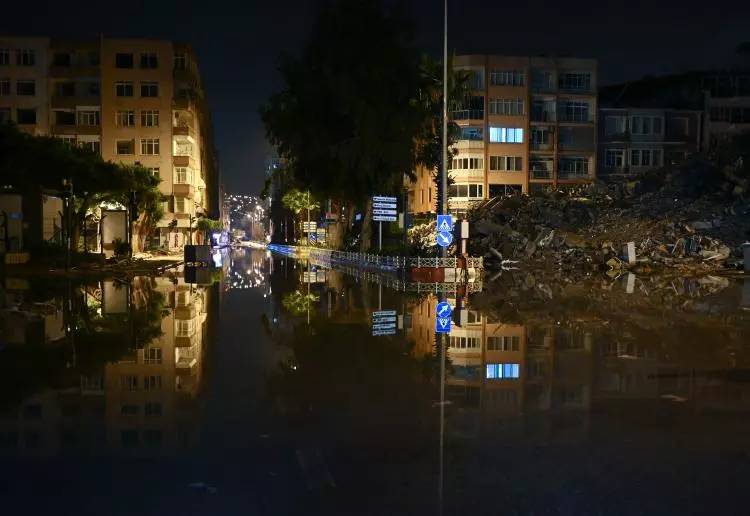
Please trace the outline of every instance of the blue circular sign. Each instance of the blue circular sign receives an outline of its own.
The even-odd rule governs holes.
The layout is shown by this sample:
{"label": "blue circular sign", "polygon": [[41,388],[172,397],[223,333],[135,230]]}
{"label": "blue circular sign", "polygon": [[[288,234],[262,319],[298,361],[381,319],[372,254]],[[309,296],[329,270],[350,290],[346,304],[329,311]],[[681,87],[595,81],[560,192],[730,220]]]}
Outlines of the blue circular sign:
{"label": "blue circular sign", "polygon": [[445,231],[441,231],[436,234],[436,242],[438,246],[444,247],[448,247],[453,241],[453,236],[451,232]]}

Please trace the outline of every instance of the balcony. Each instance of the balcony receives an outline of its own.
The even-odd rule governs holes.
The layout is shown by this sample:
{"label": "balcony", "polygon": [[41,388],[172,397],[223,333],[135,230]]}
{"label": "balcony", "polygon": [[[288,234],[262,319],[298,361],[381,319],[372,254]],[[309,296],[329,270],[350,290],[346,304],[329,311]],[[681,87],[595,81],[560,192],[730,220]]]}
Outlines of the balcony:
{"label": "balcony", "polygon": [[192,184],[182,183],[174,183],[173,186],[173,194],[178,197],[193,197],[195,192],[195,188]]}
{"label": "balcony", "polygon": [[49,76],[52,78],[63,78],[86,77],[98,77],[100,74],[100,67],[96,65],[83,64],[77,65],[74,64],[70,66],[58,66],[52,65],[49,69]]}
{"label": "balcony", "polygon": [[532,141],[530,144],[530,149],[537,151],[553,151],[555,145],[551,141],[541,142],[536,142]]}
{"label": "balcony", "polygon": [[195,138],[195,132],[194,128],[188,125],[182,125],[178,126],[173,126],[173,136],[182,136],[186,137]]}
{"label": "balcony", "polygon": [[198,337],[197,333],[193,332],[192,334],[188,335],[181,335],[175,337],[175,347],[182,348],[189,348],[195,345],[198,341]]}
{"label": "balcony", "polygon": [[50,97],[50,105],[51,109],[74,109],[78,106],[84,105],[87,106],[94,106],[102,104],[100,95],[78,95],[66,96],[54,95]]}
{"label": "balcony", "polygon": [[543,169],[531,169],[531,179],[548,180],[552,180],[552,171]]}
{"label": "balcony", "polygon": [[179,306],[174,309],[175,319],[182,320],[190,320],[196,317],[197,311],[195,304],[188,304],[190,305]]}
{"label": "balcony", "polygon": [[466,110],[458,110],[452,111],[451,115],[453,120],[484,120],[484,110],[474,109],[468,109]]}
{"label": "balcony", "polygon": [[574,171],[558,171],[558,180],[573,181],[587,181],[593,178],[591,173],[587,171],[586,172]]}
{"label": "balcony", "polygon": [[197,168],[196,163],[193,157],[189,155],[174,155],[173,158],[173,165],[176,167],[189,167],[193,169]]}

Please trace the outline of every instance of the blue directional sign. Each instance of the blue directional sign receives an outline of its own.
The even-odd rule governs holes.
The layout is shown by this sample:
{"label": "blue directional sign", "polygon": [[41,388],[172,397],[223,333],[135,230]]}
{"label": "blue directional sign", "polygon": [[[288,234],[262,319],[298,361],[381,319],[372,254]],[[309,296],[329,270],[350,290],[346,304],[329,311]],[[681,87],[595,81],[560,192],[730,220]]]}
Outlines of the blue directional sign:
{"label": "blue directional sign", "polygon": [[436,230],[439,232],[451,232],[453,227],[452,220],[452,215],[437,215],[437,225]]}
{"label": "blue directional sign", "polygon": [[436,305],[436,317],[447,318],[451,317],[453,309],[449,303],[445,302],[441,302]]}
{"label": "blue directional sign", "polygon": [[440,231],[436,235],[436,244],[442,247],[447,247],[451,244],[453,240],[453,236],[451,232]]}
{"label": "blue directional sign", "polygon": [[449,317],[437,317],[435,325],[435,333],[450,333],[452,323],[452,319]]}
{"label": "blue directional sign", "polygon": [[309,241],[316,242],[317,240],[317,234],[312,232],[308,234]]}

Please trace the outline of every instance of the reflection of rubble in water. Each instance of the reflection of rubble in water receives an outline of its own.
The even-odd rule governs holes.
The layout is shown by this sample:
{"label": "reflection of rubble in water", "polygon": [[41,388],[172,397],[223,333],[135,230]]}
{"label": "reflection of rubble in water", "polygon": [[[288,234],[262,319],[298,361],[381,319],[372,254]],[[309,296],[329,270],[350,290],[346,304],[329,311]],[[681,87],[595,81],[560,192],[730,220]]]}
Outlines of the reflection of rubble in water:
{"label": "reflection of rubble in water", "polygon": [[[626,294],[626,277],[616,281],[567,283],[546,278],[543,283],[531,275],[505,274],[498,286],[470,298],[468,324],[453,329],[449,338],[449,365],[446,383],[448,397],[461,417],[451,419],[451,433],[457,437],[477,436],[487,427],[488,437],[497,438],[518,431],[520,436],[532,431],[548,432],[559,438],[580,437],[588,432],[589,412],[594,407],[620,410],[637,405],[620,405],[628,402],[681,404],[682,409],[696,414],[706,410],[750,411],[750,375],[742,372],[750,368],[750,316],[740,309],[744,285],[722,278],[672,279],[655,277],[638,279],[634,294]],[[413,305],[410,338],[415,340],[414,356],[429,354],[433,340],[435,299],[430,296]],[[560,423],[565,414],[578,414]]]}

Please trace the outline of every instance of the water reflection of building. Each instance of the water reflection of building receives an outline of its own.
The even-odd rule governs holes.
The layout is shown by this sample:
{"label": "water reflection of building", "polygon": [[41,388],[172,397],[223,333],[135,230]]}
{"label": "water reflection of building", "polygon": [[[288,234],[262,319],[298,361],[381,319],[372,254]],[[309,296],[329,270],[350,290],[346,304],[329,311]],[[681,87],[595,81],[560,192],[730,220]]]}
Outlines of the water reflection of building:
{"label": "water reflection of building", "polygon": [[[67,363],[60,372],[46,372],[62,379],[63,385],[50,387],[26,397],[20,404],[0,414],[0,453],[32,455],[52,455],[68,450],[84,450],[95,453],[147,450],[167,453],[196,443],[198,438],[197,399],[202,387],[208,298],[207,291],[169,278],[138,278],[131,284],[118,287],[110,281],[82,288],[86,305],[92,313],[122,321],[120,333],[137,340],[140,328],[134,328],[136,324],[148,325],[148,315],[156,317],[157,336],[147,333],[149,340],[144,344],[138,342],[114,362],[79,367],[75,362],[75,343],[64,339],[59,346],[69,348]],[[156,296],[164,300],[163,304],[152,304]],[[104,349],[106,335],[97,339]],[[51,303],[62,303],[62,299],[53,299]]]}

